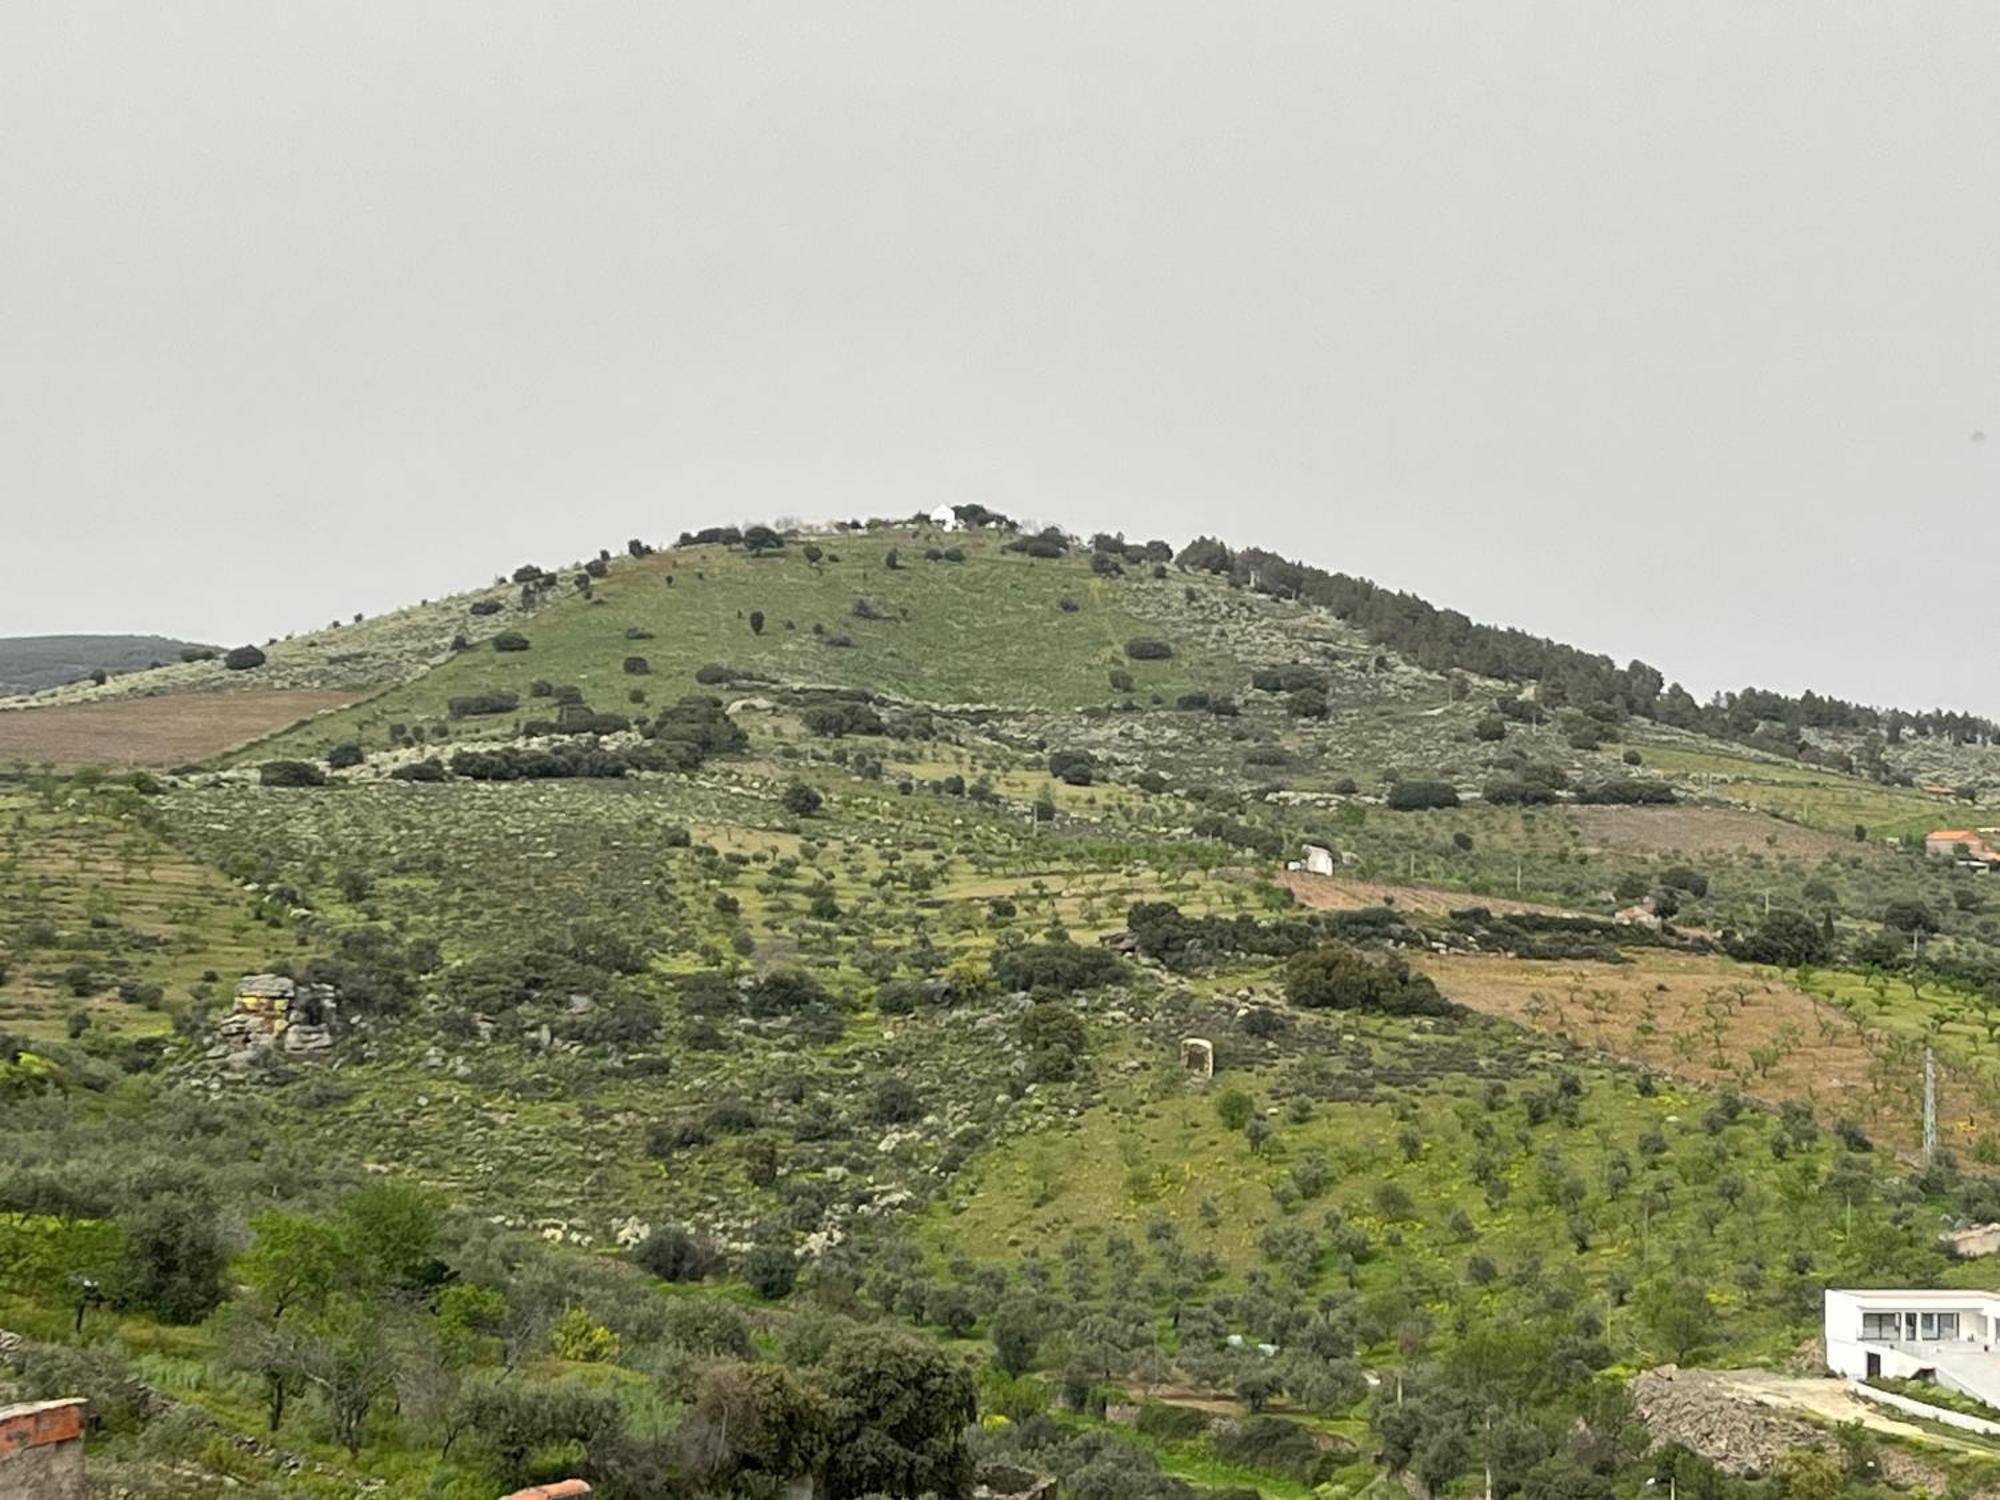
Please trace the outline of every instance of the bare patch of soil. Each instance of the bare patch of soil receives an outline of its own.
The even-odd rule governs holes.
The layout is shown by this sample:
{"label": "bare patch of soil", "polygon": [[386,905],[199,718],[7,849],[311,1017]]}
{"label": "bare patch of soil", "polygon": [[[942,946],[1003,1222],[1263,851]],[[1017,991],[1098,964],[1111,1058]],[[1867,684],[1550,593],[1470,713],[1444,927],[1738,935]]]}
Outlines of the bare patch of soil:
{"label": "bare patch of soil", "polygon": [[[1851,1016],[1785,984],[1715,956],[1645,951],[1623,966],[1571,960],[1526,960],[1496,955],[1411,955],[1449,998],[1464,1005],[1705,1086],[1730,1086],[1765,1101],[1805,1100],[1823,1121],[1853,1120],[1886,1144],[1913,1149],[1921,1137],[1921,1050],[1890,1033],[1858,1026]],[[1991,1089],[1974,1076],[1939,1062],[1939,1129],[1946,1142],[1966,1149],[1978,1133],[1975,1122],[1992,1111]]]}
{"label": "bare patch of soil", "polygon": [[1477,907],[1499,914],[1536,913],[1550,915],[1578,915],[1560,907],[1488,896],[1473,895],[1464,891],[1311,874],[1301,871],[1285,871],[1278,878],[1304,906],[1319,910],[1342,911],[1387,906],[1406,911],[1437,914]]}
{"label": "bare patch of soil", "polygon": [[1743,809],[1682,805],[1678,806],[1578,806],[1565,809],[1591,847],[1655,856],[1737,853],[1769,853],[1781,857],[1816,860],[1832,853],[1852,853],[1854,841]]}
{"label": "bare patch of soil", "polygon": [[0,711],[0,764],[75,766],[165,767],[201,761],[320,712],[344,706],[365,695],[358,691],[299,689],[289,690],[193,693],[75,703]]}

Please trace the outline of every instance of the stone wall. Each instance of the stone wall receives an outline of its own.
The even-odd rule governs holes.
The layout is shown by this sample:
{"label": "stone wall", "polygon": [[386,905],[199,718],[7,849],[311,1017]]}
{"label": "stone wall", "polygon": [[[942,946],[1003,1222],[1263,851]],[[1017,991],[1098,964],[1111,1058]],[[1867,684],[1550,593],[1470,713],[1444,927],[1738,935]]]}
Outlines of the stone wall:
{"label": "stone wall", "polygon": [[0,1500],[85,1500],[83,1437],[85,1404],[80,1398],[0,1407]]}

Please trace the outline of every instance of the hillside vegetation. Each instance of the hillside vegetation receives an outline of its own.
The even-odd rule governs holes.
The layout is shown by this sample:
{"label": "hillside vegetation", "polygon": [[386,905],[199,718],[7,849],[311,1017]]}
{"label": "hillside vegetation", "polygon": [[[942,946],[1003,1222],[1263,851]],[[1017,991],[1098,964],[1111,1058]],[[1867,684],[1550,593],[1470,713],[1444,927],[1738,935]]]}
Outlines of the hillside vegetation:
{"label": "hillside vegetation", "polygon": [[90,678],[92,674],[123,675],[179,661],[184,653],[211,649],[189,642],[155,635],[59,635],[23,637],[0,637],[0,697],[37,692]]}
{"label": "hillside vegetation", "polygon": [[[1978,804],[1900,784],[1897,762],[1967,728],[1837,714],[1826,735],[1882,733],[1881,775],[1851,775],[1782,735],[1787,707],[1749,730],[1622,697],[1645,675],[1490,637],[1231,551],[886,523],[812,536],[726,531],[553,570],[527,563],[492,588],[156,681],[162,703],[217,672],[232,696],[331,683],[338,636],[360,697],[175,775],[27,772],[0,786],[0,1205],[0,1394],[90,1393],[93,1466],[131,1494],[472,1498],[575,1473],[611,1497],[773,1494],[805,1475],[827,1496],[950,1494],[1021,1465],[1080,1500],[1382,1494],[1638,1500],[1655,1478],[1715,1500],[1885,1500],[1892,1483],[1970,1497],[2000,1477],[1980,1444],[1883,1460],[1866,1437],[1831,1433],[1748,1479],[1650,1441],[1626,1394],[1631,1373],[1663,1362],[1807,1367],[1826,1285],[1979,1282],[1936,1238],[1952,1221],[2000,1217],[2000,927],[1981,870],[1922,852],[1927,813],[1971,823]],[[298,983],[296,1027],[263,1045],[234,987],[252,972]],[[1938,1061],[1942,1150],[1921,1158],[1923,1049]],[[1323,847],[1334,873],[1287,868]]]}

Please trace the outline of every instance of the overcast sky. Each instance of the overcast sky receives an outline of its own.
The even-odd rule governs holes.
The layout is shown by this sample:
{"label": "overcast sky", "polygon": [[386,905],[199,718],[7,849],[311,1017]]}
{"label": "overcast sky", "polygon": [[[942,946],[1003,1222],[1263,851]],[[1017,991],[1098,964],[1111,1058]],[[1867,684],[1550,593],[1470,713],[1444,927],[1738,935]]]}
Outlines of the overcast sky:
{"label": "overcast sky", "polygon": [[1995,564],[2000,535],[2000,7],[1976,4],[1459,4],[873,3],[66,3],[0,9],[0,633],[149,630],[233,643],[484,581],[496,570],[734,519],[886,513],[966,498],[1074,528],[1256,543],[1620,657],[1642,656],[1700,692],[1747,683],[2000,713]]}

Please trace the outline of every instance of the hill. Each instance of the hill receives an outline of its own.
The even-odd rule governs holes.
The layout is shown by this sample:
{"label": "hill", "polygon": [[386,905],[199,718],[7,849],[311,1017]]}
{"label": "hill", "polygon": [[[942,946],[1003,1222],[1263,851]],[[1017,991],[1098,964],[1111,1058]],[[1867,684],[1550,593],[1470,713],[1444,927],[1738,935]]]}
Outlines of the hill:
{"label": "hill", "polygon": [[119,676],[179,661],[184,653],[213,650],[194,643],[158,636],[96,635],[61,635],[53,636],[0,637],[0,696],[30,694],[89,678],[94,671]]}
{"label": "hill", "polygon": [[[1452,1494],[1637,1496],[1657,1474],[1731,1500],[1793,1492],[1678,1449],[1649,1456],[1626,1377],[1655,1363],[1788,1366],[1814,1334],[1824,1285],[1976,1282],[1936,1232],[1996,1212],[2000,930],[1979,871],[1910,837],[1978,806],[1899,782],[1900,756],[1981,754],[1944,723],[1782,729],[1784,704],[1749,732],[1627,700],[1646,675],[1385,620],[1372,599],[1221,550],[888,523],[787,537],[729,530],[553,569],[526,563],[492,587],[268,647],[257,665],[169,667],[141,692],[73,688],[14,717],[335,692],[324,712],[174,774],[32,773],[0,784],[0,1325],[23,1336],[0,1375],[29,1396],[88,1389],[103,1417],[92,1460],[127,1487],[471,1497],[574,1472],[610,1496],[763,1492],[810,1472],[828,1495],[966,1489],[972,1472],[1046,1471],[1077,1496]],[[2000,1476],[2000,1450],[1898,1451],[1898,1482],[1969,1494]],[[1783,1469],[1876,1500],[1889,1465],[1852,1433]],[[1881,774],[1854,775],[1809,746],[1879,732]],[[1942,1150],[1921,1154],[1923,1050],[1935,1056]]]}

